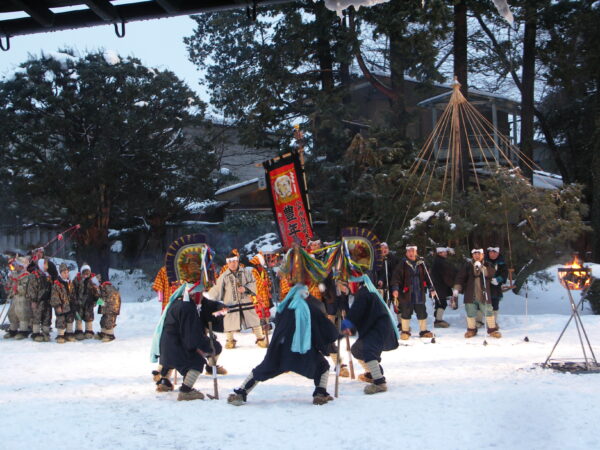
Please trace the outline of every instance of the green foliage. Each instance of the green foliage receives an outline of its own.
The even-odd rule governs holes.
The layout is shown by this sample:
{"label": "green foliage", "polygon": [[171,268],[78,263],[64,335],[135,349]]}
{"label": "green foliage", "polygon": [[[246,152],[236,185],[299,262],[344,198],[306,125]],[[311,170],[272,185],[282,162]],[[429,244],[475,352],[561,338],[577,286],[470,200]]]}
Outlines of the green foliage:
{"label": "green foliage", "polygon": [[584,295],[585,300],[589,302],[591,307],[594,314],[600,315],[600,280],[595,279]]}
{"label": "green foliage", "polygon": [[206,198],[214,192],[210,175],[217,163],[206,144],[187,139],[183,129],[199,124],[205,107],[191,90],[172,73],[144,67],[139,60],[130,57],[110,64],[102,51],[76,58],[68,51],[31,58],[22,64],[14,76],[0,83],[0,175],[3,194],[13,200],[9,207],[23,219],[83,225],[78,235],[80,246],[107,250],[108,228],[144,224],[160,225],[178,215],[187,199]]}

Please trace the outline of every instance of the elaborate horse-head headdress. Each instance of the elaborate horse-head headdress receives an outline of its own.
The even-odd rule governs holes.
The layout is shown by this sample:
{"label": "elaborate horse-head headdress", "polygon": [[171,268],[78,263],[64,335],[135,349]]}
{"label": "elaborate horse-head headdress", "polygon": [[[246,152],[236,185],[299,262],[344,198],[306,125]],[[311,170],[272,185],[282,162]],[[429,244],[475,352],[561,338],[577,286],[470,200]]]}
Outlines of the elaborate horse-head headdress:
{"label": "elaborate horse-head headdress", "polygon": [[383,265],[384,257],[381,250],[381,243],[378,237],[370,230],[364,228],[354,227],[351,227],[342,229],[342,241],[345,245],[352,261],[354,265],[358,266],[364,271],[379,270]]}
{"label": "elaborate horse-head headdress", "polygon": [[175,283],[180,281],[190,283],[195,283],[204,280],[204,284],[208,282],[208,268],[210,267],[212,259],[211,249],[206,242],[206,237],[202,234],[192,234],[182,236],[172,242],[168,248],[165,258],[165,264],[167,272],[167,277],[170,283]]}
{"label": "elaborate horse-head headdress", "polygon": [[322,281],[328,276],[328,269],[324,262],[317,259],[312,256],[298,245],[296,243],[286,254],[282,265],[280,271],[289,277],[291,284],[301,283],[306,284],[312,281],[317,283]]}

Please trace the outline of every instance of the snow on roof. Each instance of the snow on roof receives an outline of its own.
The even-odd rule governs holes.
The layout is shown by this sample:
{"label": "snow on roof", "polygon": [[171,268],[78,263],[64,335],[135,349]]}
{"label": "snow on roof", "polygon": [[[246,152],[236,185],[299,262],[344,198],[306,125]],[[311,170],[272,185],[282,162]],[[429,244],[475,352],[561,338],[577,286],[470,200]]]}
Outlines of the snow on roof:
{"label": "snow on roof", "polygon": [[[518,106],[519,102],[505,96],[490,92],[476,89],[469,87],[469,93],[486,97],[494,98],[513,103]],[[418,104],[419,106],[423,103],[427,102],[438,97],[443,97],[452,94],[453,85],[445,83],[433,83],[430,86],[446,89],[450,91],[428,99],[424,100]],[[378,77],[390,77],[390,73],[378,71],[371,71],[372,74]],[[405,81],[416,83],[423,83],[423,81],[417,79],[409,76],[405,76]],[[369,81],[365,80],[365,81],[354,86],[354,90],[360,88],[366,85],[370,85]]]}
{"label": "snow on roof", "polygon": [[220,189],[215,192],[215,195],[217,195],[225,193],[233,190],[259,182],[259,177],[251,179],[242,182],[225,187]]}
{"label": "snow on roof", "polygon": [[185,207],[186,211],[193,213],[202,213],[209,207],[217,205],[222,202],[217,201],[208,199],[208,200],[197,201],[188,203]]}
{"label": "snow on roof", "polygon": [[563,187],[563,183],[562,176],[555,174],[550,173],[537,170],[533,170],[533,186],[546,189],[559,189]]}
{"label": "snow on roof", "polygon": [[107,64],[111,65],[115,65],[121,62],[121,60],[118,54],[115,50],[105,50],[103,53],[104,60],[105,60]]}
{"label": "snow on roof", "polygon": [[267,233],[261,236],[260,236],[246,244],[243,248],[244,253],[249,256],[252,256],[260,251],[264,253],[274,252],[282,248],[278,235],[275,233]]}

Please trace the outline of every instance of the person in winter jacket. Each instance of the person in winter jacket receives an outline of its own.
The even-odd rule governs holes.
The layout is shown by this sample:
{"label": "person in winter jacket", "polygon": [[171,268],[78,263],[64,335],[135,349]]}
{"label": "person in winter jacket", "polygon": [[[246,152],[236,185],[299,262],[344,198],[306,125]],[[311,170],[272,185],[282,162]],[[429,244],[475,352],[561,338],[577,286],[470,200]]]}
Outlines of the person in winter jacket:
{"label": "person in winter jacket", "polygon": [[95,335],[95,338],[100,340],[103,342],[109,342],[115,340],[114,332],[117,316],[120,314],[121,300],[120,294],[116,287],[107,281],[100,284],[99,289],[100,300],[98,303],[98,313],[102,315],[100,322],[101,331]]}
{"label": "person in winter jacket", "polygon": [[[99,281],[97,276],[93,273],[89,265],[84,263],[81,267],[80,271],[75,277],[73,281],[75,291],[75,295],[77,299],[77,310],[75,320],[76,327],[75,336],[76,340],[90,339],[94,338],[93,326],[94,314],[94,310],[99,294]],[[83,330],[83,322],[85,322],[85,334]]]}
{"label": "person in winter jacket", "polygon": [[29,264],[29,259],[26,257],[16,257],[11,263],[14,269],[11,278],[9,290],[9,299],[11,299],[11,303],[8,311],[9,329],[4,336],[5,339],[13,338],[19,340],[27,338],[31,332],[32,314],[31,302],[26,295],[26,288],[31,275],[26,269]]}
{"label": "person in winter jacket", "polygon": [[56,318],[54,323],[58,333],[56,339],[56,343],[74,342],[75,340],[73,327],[75,316],[72,306],[75,302],[75,290],[73,284],[70,279],[69,268],[65,263],[61,263],[59,267],[59,275],[52,287],[50,303],[54,310]]}
{"label": "person in winter jacket", "polygon": [[501,255],[499,246],[487,248],[487,256],[486,261],[493,266],[496,271],[494,276],[491,280],[491,298],[494,316],[496,323],[499,329],[498,323],[499,304],[503,296],[502,285],[508,280],[508,269],[503,256]]}
{"label": "person in winter jacket", "polygon": [[226,259],[227,267],[218,278],[215,285],[209,291],[207,297],[222,302],[230,309],[224,320],[224,330],[226,334],[226,343],[225,348],[230,349],[235,348],[237,342],[234,338],[234,333],[250,327],[256,336],[256,344],[263,349],[267,347],[266,339],[252,300],[252,296],[256,295],[256,283],[252,274],[252,269],[240,267],[238,250],[233,250]]}
{"label": "person in winter jacket", "polygon": [[410,322],[413,312],[416,313],[419,324],[421,338],[430,338],[434,336],[427,328],[426,295],[426,291],[429,290],[430,294],[435,297],[435,292],[433,286],[431,286],[425,272],[424,262],[422,258],[418,258],[417,250],[417,246],[413,245],[407,245],[405,255],[396,267],[392,276],[391,287],[396,310],[400,313],[401,323],[401,340],[407,340],[410,336]]}
{"label": "person in winter jacket", "polygon": [[435,291],[438,294],[435,299],[435,316],[434,327],[439,328],[446,328],[450,326],[443,318],[444,312],[448,305],[448,300],[452,300],[452,290],[457,271],[453,265],[448,260],[449,249],[446,247],[437,247],[431,270],[431,276]]}
{"label": "person in winter jacket", "polygon": [[50,342],[50,329],[52,317],[52,308],[50,304],[50,297],[52,289],[53,280],[49,272],[49,261],[43,258],[37,260],[36,265],[29,278],[26,289],[26,297],[31,302],[33,322],[32,323],[32,333],[31,338],[37,342]]}
{"label": "person in winter jacket", "polygon": [[453,291],[453,296],[457,297],[459,293],[464,293],[464,301],[467,318],[467,330],[465,334],[465,338],[471,338],[477,334],[477,327],[476,322],[477,312],[481,311],[485,317],[488,333],[491,337],[500,338],[501,334],[498,330],[495,322],[491,300],[491,280],[495,274],[495,270],[492,265],[484,261],[484,254],[483,249],[476,248],[471,250],[472,259],[466,262],[460,269],[457,275]]}

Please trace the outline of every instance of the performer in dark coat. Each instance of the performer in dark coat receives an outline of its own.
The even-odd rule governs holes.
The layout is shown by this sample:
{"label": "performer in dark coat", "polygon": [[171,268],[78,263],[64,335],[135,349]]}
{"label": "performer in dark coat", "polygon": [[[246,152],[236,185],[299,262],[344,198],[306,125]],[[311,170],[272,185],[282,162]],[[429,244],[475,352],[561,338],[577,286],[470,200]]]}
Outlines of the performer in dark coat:
{"label": "performer in dark coat", "polygon": [[427,328],[426,291],[428,288],[431,295],[435,297],[435,292],[433,288],[430,284],[425,272],[424,261],[417,256],[417,246],[413,245],[406,245],[406,255],[395,268],[392,278],[392,295],[394,299],[397,310],[401,316],[401,326],[402,332],[400,338],[406,341],[410,336],[410,322],[413,312],[416,314],[419,324],[421,338],[430,338],[434,336]]}
{"label": "performer in dark coat", "polygon": [[450,249],[446,247],[437,247],[431,271],[431,276],[435,291],[438,294],[435,299],[435,316],[434,327],[439,328],[446,328],[450,326],[443,318],[444,312],[448,305],[448,300],[452,298],[452,289],[457,271],[453,265],[447,260]]}
{"label": "performer in dark coat", "polygon": [[334,325],[323,313],[323,309],[318,309],[313,303],[318,300],[308,301],[308,288],[303,284],[296,284],[290,291],[283,302],[279,305],[275,319],[276,326],[264,359],[259,365],[254,368],[239,388],[235,389],[228,399],[228,403],[237,406],[244,404],[250,391],[255,387],[258,382],[268,380],[286,372],[293,372],[313,380],[316,388],[313,393],[313,404],[321,405],[333,399],[326,391],[329,372],[329,364],[324,356],[329,354],[330,345],[337,340],[338,333]]}
{"label": "performer in dark coat", "polygon": [[486,260],[490,265],[494,267],[496,271],[494,276],[490,281],[491,298],[494,316],[495,318],[497,327],[499,328],[498,324],[499,304],[503,296],[502,286],[508,279],[509,271],[502,254],[501,256],[499,246],[494,247],[488,247]]}
{"label": "performer in dark coat", "polygon": [[388,244],[383,241],[380,245],[381,250],[384,260],[381,269],[375,271],[375,280],[374,280],[376,287],[382,291],[383,298],[389,303],[391,293],[389,292],[393,273],[399,262],[399,258],[395,254],[391,253]]}
{"label": "performer in dark coat", "polygon": [[[171,301],[166,311],[160,337],[160,352],[159,359],[161,367],[161,377],[157,384],[166,388],[156,390],[163,391],[172,390],[172,385],[167,376],[171,369],[176,369],[184,378],[177,400],[188,400],[203,399],[204,395],[192,387],[207,363],[206,358],[212,356],[212,349],[214,344],[216,356],[221,353],[222,347],[215,338],[211,345],[211,339],[206,333],[206,327],[208,323],[217,312],[226,310],[224,304],[203,298],[200,302],[200,312],[194,301],[183,300],[183,295]],[[184,284],[183,289],[188,288]]]}
{"label": "performer in dark coat", "polygon": [[[365,394],[373,394],[387,391],[386,381],[380,364],[382,352],[396,349],[398,345],[398,331],[391,312],[376,292],[373,285],[371,291],[362,280],[351,284],[354,295],[354,301],[348,313],[347,317],[342,323],[342,332],[347,335],[352,334],[352,330],[358,331],[359,339],[352,345],[351,352],[365,370],[365,374],[360,375],[359,379],[372,384],[366,386],[364,390]],[[338,282],[341,291],[348,291],[347,284],[343,282]],[[358,278],[364,280],[366,275]]]}

